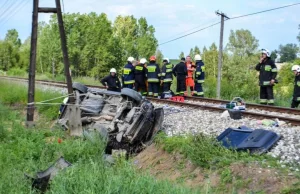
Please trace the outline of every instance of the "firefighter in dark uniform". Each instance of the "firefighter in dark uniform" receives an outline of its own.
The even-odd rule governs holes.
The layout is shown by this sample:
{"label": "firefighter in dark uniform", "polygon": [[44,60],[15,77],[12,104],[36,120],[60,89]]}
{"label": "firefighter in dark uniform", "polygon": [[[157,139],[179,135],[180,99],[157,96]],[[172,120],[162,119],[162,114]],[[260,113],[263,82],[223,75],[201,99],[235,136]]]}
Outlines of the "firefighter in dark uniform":
{"label": "firefighter in dark uniform", "polygon": [[291,108],[297,108],[299,106],[300,102],[300,67],[299,65],[295,65],[292,67],[292,71],[293,71],[295,76],[294,85],[294,90],[293,97],[291,105]]}
{"label": "firefighter in dark uniform", "polygon": [[135,72],[134,70],[135,76],[135,90],[139,92],[144,96],[148,95],[147,94],[146,84],[147,78],[147,67],[146,69],[145,65],[147,62],[148,61],[144,58],[142,58],[139,64],[135,66]]}
{"label": "firefighter in dark uniform", "polygon": [[273,87],[275,83],[277,74],[277,68],[274,62],[270,57],[270,52],[266,49],[262,49],[262,55],[260,61],[260,63],[256,65],[256,70],[260,72],[259,75],[260,95],[260,103],[263,104],[274,105],[274,100]]}
{"label": "firefighter in dark uniform", "polygon": [[202,84],[204,83],[205,75],[205,69],[204,64],[202,60],[200,55],[198,54],[196,55],[195,56],[196,65],[195,80],[195,87],[196,93],[194,93],[194,96],[203,97],[204,97],[204,94]]}
{"label": "firefighter in dark uniform", "polygon": [[170,88],[173,80],[173,76],[172,71],[174,67],[172,63],[171,65],[168,58],[164,58],[163,61],[164,64],[162,68],[161,77],[161,83],[163,86],[163,92],[166,93],[170,91]]}
{"label": "firefighter in dark uniform", "polygon": [[187,68],[185,62],[185,57],[181,58],[181,62],[176,65],[173,69],[173,74],[177,79],[177,84],[176,95],[180,95],[183,96],[186,91],[186,86]]}
{"label": "firefighter in dark uniform", "polygon": [[128,62],[124,67],[122,77],[123,86],[124,88],[128,88],[133,89],[134,87],[135,79],[134,75],[135,77],[134,70],[134,59],[133,57],[129,57],[127,61]]}
{"label": "firefighter in dark uniform", "polygon": [[160,69],[157,63],[156,62],[156,58],[155,56],[151,56],[150,58],[150,62],[147,66],[147,71],[148,89],[148,95],[151,96],[158,97],[159,88],[160,76]]}
{"label": "firefighter in dark uniform", "polygon": [[102,85],[106,87],[109,91],[121,92],[121,86],[120,81],[117,75],[117,72],[115,68],[112,68],[110,71],[110,75],[109,75],[105,77],[101,80]]}

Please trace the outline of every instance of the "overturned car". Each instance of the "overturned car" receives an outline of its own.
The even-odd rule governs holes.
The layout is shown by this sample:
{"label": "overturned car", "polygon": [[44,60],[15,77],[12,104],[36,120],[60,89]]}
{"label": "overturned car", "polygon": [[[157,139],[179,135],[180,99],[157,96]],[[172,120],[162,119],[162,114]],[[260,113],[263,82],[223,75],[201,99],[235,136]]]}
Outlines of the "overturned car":
{"label": "overturned car", "polygon": [[152,143],[154,136],[160,131],[164,117],[164,113],[163,108],[155,108],[151,102],[144,98],[136,91],[126,88],[122,89],[121,92],[114,92],[101,89],[89,88],[79,83],[74,83],[73,87],[75,95],[75,104],[68,104],[68,101],[66,100],[60,110],[60,116],[58,122],[64,129],[69,130],[71,135],[80,136],[96,130],[103,137],[107,139],[107,144],[106,153],[111,154],[112,150],[125,150],[130,154],[139,152]]}

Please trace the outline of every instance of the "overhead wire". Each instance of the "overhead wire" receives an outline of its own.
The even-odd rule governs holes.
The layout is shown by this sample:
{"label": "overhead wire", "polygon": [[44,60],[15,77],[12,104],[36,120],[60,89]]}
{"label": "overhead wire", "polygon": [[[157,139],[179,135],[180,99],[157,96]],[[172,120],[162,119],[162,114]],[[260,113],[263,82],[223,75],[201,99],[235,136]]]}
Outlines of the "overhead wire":
{"label": "overhead wire", "polygon": [[12,9],[14,5],[15,5],[21,2],[22,1],[17,2],[19,1],[15,1],[13,2],[12,0],[11,4],[8,5],[6,9],[4,9],[4,10],[1,14],[0,12],[1,16],[0,14],[0,19],[3,18],[5,18],[5,14],[8,13],[10,13],[10,11],[14,10]]}
{"label": "overhead wire", "polygon": [[6,4],[10,1],[8,0],[6,0],[2,6],[1,5],[0,11],[0,13],[2,9],[5,8]]}
{"label": "overhead wire", "polygon": [[29,3],[31,1],[29,0],[25,1],[23,0],[23,2],[17,6],[13,12],[10,12],[9,16],[8,14],[6,19],[7,20],[5,20],[1,22],[0,21],[0,26],[5,24],[14,16],[25,7],[25,5]]}
{"label": "overhead wire", "polygon": [[[227,19],[225,19],[225,21],[241,18],[263,13],[271,11],[285,8],[293,6],[300,5],[300,3],[295,3],[293,4],[287,5],[274,8],[261,11],[248,14],[246,14],[234,17]],[[159,46],[162,45],[172,42],[177,40],[191,35],[204,30],[214,26],[221,23],[222,22],[218,22],[216,23],[215,23],[203,28],[192,32],[178,37],[162,43],[160,44],[159,45]]]}

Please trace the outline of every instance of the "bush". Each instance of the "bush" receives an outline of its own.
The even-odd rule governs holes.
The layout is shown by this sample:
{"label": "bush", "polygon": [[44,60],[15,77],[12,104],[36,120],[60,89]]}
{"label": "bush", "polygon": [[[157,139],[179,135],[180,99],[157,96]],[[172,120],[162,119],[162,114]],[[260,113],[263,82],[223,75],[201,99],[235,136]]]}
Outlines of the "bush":
{"label": "bush", "polygon": [[7,73],[8,76],[14,76],[25,77],[29,74],[26,72],[26,70],[18,68],[12,68],[8,70]]}

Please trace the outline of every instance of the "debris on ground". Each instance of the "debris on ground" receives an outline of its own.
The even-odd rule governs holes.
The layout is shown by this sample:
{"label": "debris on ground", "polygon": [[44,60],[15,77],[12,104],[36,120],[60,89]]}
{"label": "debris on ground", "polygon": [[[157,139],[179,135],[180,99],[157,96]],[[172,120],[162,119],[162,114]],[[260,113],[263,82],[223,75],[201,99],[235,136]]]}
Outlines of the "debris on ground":
{"label": "debris on ground", "polygon": [[74,83],[73,88],[75,92],[75,105],[65,103],[61,109],[61,113],[58,122],[62,126],[72,134],[78,136],[84,135],[87,139],[92,139],[87,133],[96,131],[108,140],[106,151],[106,154],[112,154],[112,150],[126,150],[127,154],[137,153],[143,150],[146,146],[151,144],[154,137],[161,128],[164,118],[164,112],[163,108],[155,108],[151,102],[144,98],[137,92],[131,89],[125,88],[120,92],[115,92],[92,88],[87,88],[86,86],[79,83]]}
{"label": "debris on ground", "polygon": [[230,149],[243,150],[243,151],[248,150],[252,153],[261,154],[265,153],[272,148],[272,147],[281,137],[281,136],[272,131],[270,131],[263,129],[256,129],[254,130],[245,126],[242,126],[236,129],[234,128],[228,128],[222,133],[217,137],[217,140],[222,143],[223,146]]}
{"label": "debris on ground", "polygon": [[48,189],[49,185],[49,182],[57,175],[59,171],[63,170],[66,168],[71,166],[71,164],[62,157],[60,157],[56,162],[47,169],[43,171],[37,172],[37,173],[34,177],[28,176],[30,175],[25,174],[25,178],[26,177],[32,181],[32,187],[41,191],[44,192]]}

